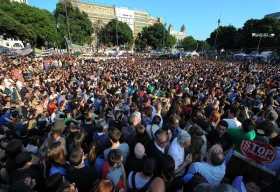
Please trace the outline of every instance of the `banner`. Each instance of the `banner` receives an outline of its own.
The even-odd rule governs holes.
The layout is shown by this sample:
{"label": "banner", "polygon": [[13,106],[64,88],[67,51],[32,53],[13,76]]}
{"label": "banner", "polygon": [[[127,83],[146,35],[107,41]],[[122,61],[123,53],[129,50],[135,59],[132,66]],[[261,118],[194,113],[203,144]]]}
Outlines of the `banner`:
{"label": "banner", "polygon": [[257,141],[249,140],[243,140],[240,148],[244,156],[251,160],[255,162],[262,163],[266,162],[268,163],[273,161],[276,155],[276,151],[274,150],[273,146],[269,145],[270,144],[262,143]]}

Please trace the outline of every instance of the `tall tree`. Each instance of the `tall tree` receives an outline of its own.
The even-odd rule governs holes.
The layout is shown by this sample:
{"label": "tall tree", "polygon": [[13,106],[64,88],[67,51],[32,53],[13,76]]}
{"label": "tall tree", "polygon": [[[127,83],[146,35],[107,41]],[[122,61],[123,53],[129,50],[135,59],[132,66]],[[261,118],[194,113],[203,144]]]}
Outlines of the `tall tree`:
{"label": "tall tree", "polygon": [[4,35],[4,37],[9,38],[16,38],[20,39],[25,45],[28,41],[29,42],[32,44],[34,44],[36,40],[36,34],[33,30],[28,28],[1,10],[0,11],[0,33]]}
{"label": "tall tree", "polygon": [[94,23],[93,24],[94,32],[94,36],[96,43],[96,44],[98,47],[102,45],[103,44],[102,39],[104,25],[103,21],[99,20],[98,20]]}
{"label": "tall tree", "polygon": [[186,50],[194,50],[196,49],[197,41],[193,38],[195,37],[189,36],[188,36],[183,39],[181,44],[185,51]]}
{"label": "tall tree", "polygon": [[[213,31],[210,36],[211,37],[207,39],[207,42],[212,46],[214,46],[215,44],[215,40],[216,40],[216,47],[219,49],[228,49],[237,48],[234,46],[239,46],[241,45],[236,45],[236,43],[235,39],[237,35],[237,30],[234,26],[230,25],[228,26],[221,26],[217,29]],[[218,37],[217,35],[217,31],[218,29]],[[217,41],[216,38],[216,36],[217,37]]]}
{"label": "tall tree", "polygon": [[133,33],[131,29],[128,24],[120,21],[115,20],[117,19],[113,19],[104,27],[103,31],[102,40],[105,44],[110,45],[110,44],[115,45],[124,45],[128,44],[128,45],[130,48],[133,44]]}
{"label": "tall tree", "polygon": [[[93,27],[91,22],[88,17],[88,16],[85,12],[81,12],[78,8],[74,8],[70,2],[67,2],[66,4],[68,16],[71,38],[72,42],[81,45],[86,45],[84,44],[90,45],[92,42]],[[55,18],[58,25],[60,34],[68,39],[68,35],[67,20],[66,15],[65,6],[64,2],[58,2],[56,6],[54,13]]]}
{"label": "tall tree", "polygon": [[274,34],[276,35],[272,38],[266,38],[261,41],[261,47],[279,47],[280,45],[280,23],[278,19],[270,17],[266,17],[264,18],[259,20],[255,19],[251,19],[245,22],[243,27],[242,28],[242,34],[244,38],[243,44],[242,44],[245,48],[249,48],[251,50],[256,50],[260,38],[256,37],[252,37],[252,33],[265,33]]}
{"label": "tall tree", "polygon": [[160,23],[155,23],[155,24],[148,27],[145,27],[143,28],[141,33],[139,33],[136,39],[136,46],[144,48],[145,47],[149,46],[155,49],[157,48],[161,48],[166,47],[170,48],[174,46],[176,42],[176,38],[168,33],[164,25]]}
{"label": "tall tree", "polygon": [[47,42],[51,45],[53,45],[56,41],[58,36],[55,21],[52,14],[45,10],[42,10],[38,8],[29,6],[23,3],[20,3],[14,2],[12,3],[0,3],[0,9],[15,20],[19,22],[19,23],[23,25],[31,31],[34,31],[36,34],[36,41],[32,43],[32,46],[41,46],[45,44],[45,42]]}

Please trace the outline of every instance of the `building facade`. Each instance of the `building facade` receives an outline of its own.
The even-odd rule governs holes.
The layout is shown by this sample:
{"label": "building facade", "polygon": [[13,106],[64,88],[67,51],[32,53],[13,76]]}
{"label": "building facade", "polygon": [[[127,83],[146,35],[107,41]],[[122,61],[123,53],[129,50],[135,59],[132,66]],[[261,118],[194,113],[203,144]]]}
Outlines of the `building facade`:
{"label": "building facade", "polygon": [[[162,22],[164,21],[160,18],[151,17],[146,11],[138,10],[132,10],[126,7],[122,7],[108,6],[94,4],[83,2],[79,0],[58,0],[61,2],[67,1],[72,3],[73,7],[77,7],[78,8],[82,11],[88,14],[89,18],[93,24],[94,29],[96,25],[106,25],[109,21],[113,19],[117,19],[120,21],[127,23],[132,30],[135,38],[140,31],[142,31],[143,27],[147,27],[154,24],[155,23]],[[92,45],[96,46],[98,41],[94,33],[93,36],[94,41]]]}
{"label": "building facade", "polygon": [[113,6],[106,6],[81,2],[77,0],[70,0],[73,6],[78,8],[82,11],[88,14],[89,18],[93,24],[97,22],[97,21],[101,21],[102,23],[107,24],[110,20],[115,19],[116,19],[115,11],[115,7]]}
{"label": "building facade", "polygon": [[126,7],[122,7],[118,8],[116,6],[115,11],[116,17],[118,20],[119,21],[126,23],[127,23],[133,32],[134,34],[134,11],[132,10],[128,10],[130,9]]}
{"label": "building facade", "polygon": [[149,25],[152,25],[156,23],[163,23],[163,19],[162,18],[158,18],[150,16],[149,19]]}
{"label": "building facade", "polygon": [[141,32],[144,27],[148,27],[149,25],[149,17],[150,17],[148,13],[146,11],[134,10],[134,16],[135,20],[134,25],[134,36],[138,36],[136,35]]}
{"label": "building facade", "polygon": [[280,12],[275,12],[277,13],[274,13],[270,14],[264,16],[266,17],[272,17],[276,18],[280,20]]}
{"label": "building facade", "polygon": [[182,25],[181,30],[179,31],[175,31],[173,28],[172,24],[170,24],[168,28],[168,33],[171,35],[175,36],[176,40],[176,45],[174,46],[181,46],[182,40],[186,37],[187,31],[185,25]]}

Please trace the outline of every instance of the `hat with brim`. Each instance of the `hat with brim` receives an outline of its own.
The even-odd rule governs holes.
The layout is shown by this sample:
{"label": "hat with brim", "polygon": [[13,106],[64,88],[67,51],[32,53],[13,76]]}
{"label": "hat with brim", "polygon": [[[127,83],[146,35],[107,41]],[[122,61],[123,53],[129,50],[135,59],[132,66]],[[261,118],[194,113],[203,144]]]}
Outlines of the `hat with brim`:
{"label": "hat with brim", "polygon": [[270,139],[272,139],[278,136],[278,135],[275,131],[269,136],[267,137]]}

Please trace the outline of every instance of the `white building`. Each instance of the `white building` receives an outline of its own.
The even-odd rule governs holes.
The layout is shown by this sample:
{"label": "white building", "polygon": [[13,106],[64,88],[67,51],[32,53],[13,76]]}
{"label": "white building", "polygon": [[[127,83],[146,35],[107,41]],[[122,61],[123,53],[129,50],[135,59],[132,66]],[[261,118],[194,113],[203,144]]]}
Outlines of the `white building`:
{"label": "white building", "polygon": [[3,37],[5,36],[1,35],[0,36],[0,46],[5,47],[11,49],[23,49],[24,47],[24,46],[22,42],[22,41],[15,39],[11,38],[7,38],[7,39]]}
{"label": "white building", "polygon": [[175,36],[175,37],[177,41],[176,40],[176,45],[174,46],[181,46],[181,43],[182,41],[186,36],[187,31],[185,25],[182,25],[181,29],[182,30],[178,31],[173,30],[173,27],[171,23],[168,28],[168,30],[169,34]]}
{"label": "white building", "polygon": [[9,0],[12,2],[16,2],[28,4],[27,0]]}
{"label": "white building", "polygon": [[115,9],[115,13],[118,20],[119,21],[121,21],[127,23],[131,29],[134,34],[134,11],[132,10],[130,10],[126,7],[122,7],[118,8],[116,7]]}

